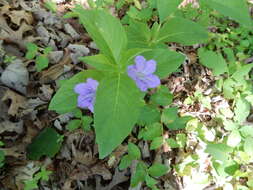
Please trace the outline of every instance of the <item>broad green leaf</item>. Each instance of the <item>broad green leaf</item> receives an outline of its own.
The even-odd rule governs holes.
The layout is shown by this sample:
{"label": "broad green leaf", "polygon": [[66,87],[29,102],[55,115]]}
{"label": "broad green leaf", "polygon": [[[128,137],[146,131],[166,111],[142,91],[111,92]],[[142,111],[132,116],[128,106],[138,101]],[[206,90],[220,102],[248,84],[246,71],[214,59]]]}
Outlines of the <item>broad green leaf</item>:
{"label": "broad green leaf", "polygon": [[156,104],[159,105],[163,106],[167,106],[171,104],[173,100],[173,94],[171,94],[168,88],[164,86],[162,86],[157,90],[158,91],[151,96],[151,101]]}
{"label": "broad green leaf", "polygon": [[178,114],[178,109],[174,107],[172,107],[164,110],[161,117],[161,121],[166,124],[166,127],[171,130],[177,130],[182,129],[186,127],[186,123],[192,118],[189,116],[179,117]]}
{"label": "broad green leaf", "polygon": [[191,45],[199,43],[205,42],[208,38],[207,30],[205,28],[198,24],[192,21],[179,17],[174,17],[170,19],[161,27],[158,37],[156,40],[158,42],[175,42],[180,43],[184,45]]}
{"label": "broad green leaf", "polygon": [[164,142],[164,140],[162,136],[160,137],[155,137],[152,141],[150,145],[150,150],[154,150],[160,147]]}
{"label": "broad green leaf", "polygon": [[209,68],[210,69],[212,69],[214,75],[217,76],[226,72],[228,72],[227,64],[225,60],[222,56],[221,54],[216,53],[212,51],[206,50],[204,48],[200,48],[198,51],[198,55],[200,59],[201,64]]}
{"label": "broad green leaf", "polygon": [[180,146],[177,142],[177,141],[172,138],[171,138],[167,139],[167,141],[168,145],[172,148],[179,148]]}
{"label": "broad green leaf", "polygon": [[39,72],[48,67],[49,62],[48,58],[44,55],[39,55],[41,56],[37,56],[35,62],[36,66],[36,70]]}
{"label": "broad green leaf", "polygon": [[216,10],[225,16],[226,16],[230,17],[238,22],[242,25],[246,26],[247,27],[252,27],[252,21],[249,13],[249,9],[247,5],[247,1],[245,0],[228,0],[230,1],[224,0],[225,1],[217,0],[202,0],[203,2],[204,3],[205,3],[215,10]]}
{"label": "broad green leaf", "polygon": [[129,155],[126,155],[122,157],[121,160],[119,167],[120,170],[123,170],[130,166],[132,162],[132,160]]}
{"label": "broad green leaf", "polygon": [[237,130],[233,130],[229,135],[227,141],[227,145],[231,147],[236,147],[241,141],[241,136],[239,131]]}
{"label": "broad green leaf", "polygon": [[141,153],[139,147],[132,143],[129,143],[128,146],[128,153],[130,157],[132,160],[136,160],[141,158]]}
{"label": "broad green leaf", "polygon": [[134,175],[131,178],[131,183],[130,181],[131,187],[135,187],[136,186],[141,182],[145,180],[145,176],[147,175],[146,171],[147,167],[143,162],[139,162],[137,165]]}
{"label": "broad green leaf", "polygon": [[82,121],[78,119],[74,119],[76,120],[72,120],[67,124],[66,128],[70,131],[72,131],[80,127]]}
{"label": "broad green leaf", "polygon": [[221,144],[208,144],[206,148],[205,152],[210,154],[213,158],[214,160],[218,160],[224,162],[222,163],[226,163],[230,155],[228,154],[230,153],[234,150],[233,149],[225,144],[219,143]]}
{"label": "broad green leaf", "polygon": [[180,145],[180,149],[181,148],[185,147],[187,140],[187,138],[185,134],[181,133],[180,133],[176,135],[176,139],[177,143]]}
{"label": "broad green leaf", "polygon": [[88,131],[92,129],[91,128],[90,126],[93,120],[94,119],[89,116],[83,116],[82,119],[82,127],[84,131]]}
{"label": "broad green leaf", "polygon": [[240,128],[240,131],[243,137],[245,137],[245,138],[249,136],[252,137],[253,137],[253,126],[248,126],[250,125],[246,126],[242,126],[244,127]]}
{"label": "broad green leaf", "polygon": [[142,126],[152,124],[159,121],[160,119],[160,114],[159,110],[155,107],[150,105],[146,105],[142,107],[140,111],[140,116],[139,114],[138,122],[136,122],[140,125],[144,125]]}
{"label": "broad green leaf", "polygon": [[235,73],[233,73],[232,78],[233,78],[237,81],[240,82],[246,79],[244,78],[251,70],[253,66],[252,62],[251,64],[243,65],[241,68],[237,69]]}
{"label": "broad green leaf", "polygon": [[26,46],[27,50],[26,55],[25,54],[26,59],[33,59],[36,55],[38,51],[38,46],[36,44],[32,43],[27,43]]}
{"label": "broad green leaf", "polygon": [[127,37],[124,29],[119,20],[115,18],[111,15],[103,10],[85,10],[80,6],[78,6],[72,10],[79,17],[80,21],[88,32],[91,37],[99,48],[102,53],[110,57],[112,61],[113,61],[117,64],[119,62],[121,55],[126,48],[127,44]]}
{"label": "broad green leaf", "polygon": [[149,124],[146,128],[142,129],[142,135],[138,137],[140,138],[143,138],[145,140],[153,140],[154,138],[162,136],[163,130],[163,126],[159,123],[153,123],[155,124],[150,125]]}
{"label": "broad green leaf", "polygon": [[97,54],[97,55],[81,57],[78,59],[90,65],[98,70],[105,71],[116,71],[117,69],[116,65],[111,63],[110,61],[105,55],[101,54]]}
{"label": "broad green leaf", "polygon": [[248,101],[243,98],[240,98],[236,100],[236,106],[234,110],[235,115],[234,120],[238,122],[239,123],[241,123],[245,121],[248,116],[250,112],[250,105]]}
{"label": "broad green leaf", "polygon": [[157,0],[157,7],[159,15],[160,22],[162,23],[164,21],[175,12],[178,10],[178,7],[181,2],[181,0]]}
{"label": "broad green leaf", "polygon": [[148,175],[146,175],[145,180],[146,183],[148,187],[152,188],[152,190],[154,190],[155,186],[156,183],[157,185],[158,181]]}
{"label": "broad green leaf", "polygon": [[253,138],[252,137],[248,137],[245,139],[244,146],[244,151],[249,155],[252,157],[253,157]]}
{"label": "broad green leaf", "polygon": [[32,160],[37,160],[44,156],[54,157],[55,155],[60,149],[62,142],[62,136],[58,134],[56,130],[52,128],[47,128],[43,129],[39,134],[39,135],[34,138],[32,142],[27,148],[28,158]]}
{"label": "broad green leaf", "polygon": [[65,82],[64,83],[57,92],[52,99],[49,106],[49,110],[53,110],[60,114],[71,112],[76,109],[77,105],[77,99],[78,95],[74,92],[74,88],[76,84],[85,82],[87,78],[92,78],[99,81],[103,75],[99,72],[94,70],[87,70],[77,74],[70,79]]}
{"label": "broad green leaf", "polygon": [[185,60],[185,56],[179,53],[165,49],[153,49],[155,50],[144,52],[143,54],[144,56],[147,60],[152,59],[156,61],[157,62],[157,66],[155,74],[156,74],[161,78],[167,77],[168,76],[172,73],[176,71],[181,65],[184,61]]}
{"label": "broad green leaf", "polygon": [[[99,153],[100,158],[103,158],[112,152],[130,133],[139,116],[141,104],[141,94],[139,90],[136,86],[133,80],[124,74],[115,74],[113,75],[109,75],[102,80],[99,84],[98,89],[96,95],[95,110],[94,119],[96,135],[96,142],[98,143]],[[112,137],[112,132],[115,134]]]}
{"label": "broad green leaf", "polygon": [[231,163],[227,164],[224,170],[225,170],[225,172],[231,176],[233,176],[234,175],[236,171],[240,169],[240,165],[237,163],[233,161]]}
{"label": "broad green leaf", "polygon": [[130,22],[129,26],[127,26],[126,31],[127,29],[128,44],[128,48],[148,48],[151,36],[151,32],[147,24],[142,22],[131,19]]}
{"label": "broad green leaf", "polygon": [[168,167],[164,165],[159,163],[156,163],[152,165],[148,170],[148,174],[152,176],[153,177],[160,177],[168,172],[169,168]]}

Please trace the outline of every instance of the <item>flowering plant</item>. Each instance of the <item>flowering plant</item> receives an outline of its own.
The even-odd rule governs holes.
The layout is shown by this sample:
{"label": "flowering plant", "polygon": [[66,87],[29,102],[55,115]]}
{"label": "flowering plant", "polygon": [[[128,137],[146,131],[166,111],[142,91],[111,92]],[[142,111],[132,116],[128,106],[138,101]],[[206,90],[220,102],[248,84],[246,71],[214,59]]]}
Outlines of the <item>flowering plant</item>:
{"label": "flowering plant", "polygon": [[[79,108],[86,108],[94,113],[94,125],[100,158],[103,158],[109,154],[129,135],[140,116],[140,111],[144,105],[143,97],[149,88],[154,88],[160,85],[160,79],[165,77],[177,70],[179,66],[183,63],[185,56],[174,51],[164,48],[164,42],[181,42],[187,44],[192,44],[198,41],[206,40],[207,34],[204,28],[190,21],[185,20],[181,18],[177,20],[186,26],[190,24],[192,28],[191,34],[194,38],[191,39],[181,34],[185,29],[181,27],[174,28],[168,27],[175,23],[175,18],[171,18],[167,22],[155,23],[151,31],[146,24],[133,21],[129,26],[124,27],[119,21],[104,10],[85,10],[78,5],[72,12],[67,14],[66,17],[78,17],[81,23],[85,28],[100,50],[99,54],[80,58],[80,60],[93,67],[93,69],[86,70],[79,73],[64,83],[53,98],[48,109],[54,110],[60,113],[74,112]],[[147,38],[138,38],[144,31],[147,35]],[[135,27],[140,26],[141,30],[137,31]],[[171,35],[178,36],[172,40]]]}

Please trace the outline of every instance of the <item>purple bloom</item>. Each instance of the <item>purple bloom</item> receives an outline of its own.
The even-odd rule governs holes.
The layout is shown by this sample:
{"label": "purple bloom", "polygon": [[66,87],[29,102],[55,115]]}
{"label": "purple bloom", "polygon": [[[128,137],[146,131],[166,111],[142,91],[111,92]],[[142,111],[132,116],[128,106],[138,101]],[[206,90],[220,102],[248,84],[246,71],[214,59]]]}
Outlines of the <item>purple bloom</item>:
{"label": "purple bloom", "polygon": [[146,59],[142,56],[136,56],[135,59],[135,64],[133,65],[128,66],[127,70],[128,74],[129,77],[133,79],[140,90],[145,92],[149,88],[154,88],[160,85],[160,81],[159,77],[153,74],[155,72],[156,68],[156,63],[154,60],[150,60],[146,61]]}
{"label": "purple bloom", "polygon": [[74,90],[78,95],[79,93],[78,100],[78,107],[83,108],[87,108],[92,112],[94,112],[94,106],[96,94],[96,91],[99,83],[95,80],[91,79],[93,78],[88,78],[86,82],[84,83],[80,83],[75,86]]}

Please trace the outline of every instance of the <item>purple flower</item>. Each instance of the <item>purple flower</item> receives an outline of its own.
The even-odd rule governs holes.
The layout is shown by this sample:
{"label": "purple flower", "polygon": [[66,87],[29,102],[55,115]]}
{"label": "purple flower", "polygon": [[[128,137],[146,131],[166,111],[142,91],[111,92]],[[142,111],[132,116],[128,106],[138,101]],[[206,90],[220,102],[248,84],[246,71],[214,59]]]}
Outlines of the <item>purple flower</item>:
{"label": "purple flower", "polygon": [[94,112],[94,106],[96,94],[96,91],[99,83],[98,82],[98,81],[91,79],[93,78],[88,78],[86,82],[84,83],[80,83],[75,86],[74,90],[78,95],[79,93],[78,100],[78,107],[83,108],[87,108],[92,112]]}
{"label": "purple flower", "polygon": [[146,61],[146,59],[142,56],[136,56],[135,59],[135,64],[133,65],[128,66],[127,70],[128,74],[129,77],[133,79],[140,90],[145,92],[149,88],[154,88],[160,85],[160,81],[159,77],[153,74],[155,72],[156,68],[156,63],[154,60],[150,60]]}

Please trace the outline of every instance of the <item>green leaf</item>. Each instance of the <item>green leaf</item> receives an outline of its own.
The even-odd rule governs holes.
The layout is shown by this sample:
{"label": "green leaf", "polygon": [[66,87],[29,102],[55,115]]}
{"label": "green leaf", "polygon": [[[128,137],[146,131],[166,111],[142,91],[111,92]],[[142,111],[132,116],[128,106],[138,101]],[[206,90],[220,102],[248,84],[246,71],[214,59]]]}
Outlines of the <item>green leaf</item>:
{"label": "green leaf", "polygon": [[128,42],[128,48],[147,48],[151,37],[151,32],[147,24],[142,22],[131,19],[129,24],[130,25],[126,27]]}
{"label": "green leaf", "polygon": [[233,149],[225,144],[221,143],[217,144],[208,144],[206,148],[205,152],[210,154],[213,158],[214,160],[218,160],[223,162],[224,163],[228,160],[230,156],[229,153],[230,153],[234,150]]}
{"label": "green leaf", "polygon": [[79,16],[80,21],[88,32],[91,37],[99,48],[101,52],[111,58],[112,61],[117,64],[119,62],[121,55],[125,50],[127,45],[127,37],[124,29],[119,20],[119,19],[114,18],[113,16],[106,12],[102,10],[84,10],[81,6],[77,6],[73,10],[74,13]]}
{"label": "green leaf", "polygon": [[149,125],[144,129],[142,131],[142,138],[145,140],[153,140],[154,138],[162,136],[163,130],[163,126],[159,123],[155,123],[151,125]]}
{"label": "green leaf", "polygon": [[137,160],[141,158],[141,153],[139,149],[139,147],[132,143],[129,143],[128,146],[128,151],[129,157],[133,160]]}
{"label": "green leaf", "polygon": [[40,179],[46,181],[50,180],[49,179],[49,176],[52,172],[45,169],[47,168],[43,167],[42,167],[40,172],[35,175],[35,179],[39,179],[38,180]]}
{"label": "green leaf", "polygon": [[5,156],[3,151],[1,149],[0,151],[0,169],[4,164]]}
{"label": "green leaf", "polygon": [[39,72],[48,67],[49,61],[47,57],[48,56],[42,55],[38,56],[37,55],[35,62],[36,66],[36,70]]}
{"label": "green leaf", "polygon": [[82,127],[84,131],[87,131],[91,130],[90,126],[93,121],[93,119],[89,116],[83,116],[82,119]]}
{"label": "green leaf", "polygon": [[155,185],[159,182],[158,181],[148,175],[146,175],[145,180],[148,187],[153,188],[151,189],[153,190],[154,187],[155,189]]}
{"label": "green leaf", "polygon": [[139,116],[138,121],[137,123],[144,126],[144,125],[148,125],[159,121],[160,119],[160,113],[158,109],[156,107],[148,105],[146,105],[142,107],[140,111],[140,115]]}
{"label": "green leaf", "polygon": [[212,8],[216,10],[225,16],[226,16],[230,17],[238,22],[243,25],[247,27],[252,27],[252,23],[251,18],[249,13],[249,9],[247,5],[247,1],[245,0],[231,0],[227,1],[213,0],[208,0],[203,1],[203,0],[202,1]]}
{"label": "green leaf", "polygon": [[248,101],[243,98],[240,98],[236,100],[236,106],[234,110],[235,115],[234,120],[238,122],[239,123],[241,123],[245,121],[248,116],[250,112],[250,105]]}
{"label": "green leaf", "polygon": [[227,145],[231,147],[236,147],[241,141],[241,136],[239,131],[237,130],[233,130],[229,135],[227,141]]}
{"label": "green leaf", "polygon": [[53,110],[60,114],[68,113],[71,112],[76,109],[77,105],[77,99],[78,95],[74,92],[74,88],[76,84],[80,83],[85,82],[87,78],[92,78],[99,81],[103,75],[99,72],[94,70],[87,70],[77,74],[70,79],[65,82],[64,83],[57,92],[52,99],[49,106],[49,110]]}
{"label": "green leaf", "polygon": [[160,147],[164,142],[164,141],[163,137],[155,137],[152,141],[150,146],[150,150],[154,150]]}
{"label": "green leaf", "polygon": [[52,47],[47,47],[43,50],[43,54],[47,56],[53,49]]}
{"label": "green leaf", "polygon": [[122,157],[121,160],[119,167],[120,170],[123,170],[130,166],[132,162],[132,160],[129,155],[126,155]]}
{"label": "green leaf", "polygon": [[245,80],[245,78],[244,78],[251,70],[253,66],[253,64],[246,64],[248,65],[243,65],[241,68],[237,69],[235,73],[233,73],[232,78],[234,78],[236,81],[241,82],[243,80]]}
{"label": "green leaf", "polygon": [[114,63],[113,65],[110,61],[105,55],[101,54],[97,54],[97,55],[81,57],[80,56],[79,60],[84,62],[85,63],[86,63],[99,70],[104,71],[115,71],[117,68]]}
{"label": "green leaf", "polygon": [[38,188],[38,184],[37,186],[38,181],[33,179],[31,180],[27,180],[25,181],[25,185],[24,190],[33,190]]}
{"label": "green leaf", "polygon": [[145,176],[147,175],[146,171],[147,167],[143,162],[139,162],[137,165],[134,175],[131,177],[131,181],[130,183],[131,187],[135,187],[136,186],[141,182],[145,180]]}
{"label": "green leaf", "polygon": [[185,134],[181,133],[180,133],[176,135],[176,140],[180,147],[181,148],[185,147],[187,140],[187,138]]}
{"label": "green leaf", "polygon": [[189,116],[179,117],[178,114],[178,109],[176,107],[173,107],[165,109],[164,110],[161,117],[161,121],[166,124],[167,128],[171,130],[177,130],[182,129],[186,127],[186,123],[192,118]]}
{"label": "green leaf", "polygon": [[176,71],[181,65],[184,61],[185,60],[185,56],[179,53],[165,49],[153,49],[155,50],[144,52],[143,54],[144,56],[147,60],[152,59],[156,61],[157,62],[157,66],[155,74],[156,74],[161,78],[167,77],[168,76],[172,73]]}
{"label": "green leaf", "polygon": [[[130,133],[139,116],[141,104],[141,94],[139,90],[136,86],[133,80],[124,74],[116,74],[112,75],[109,75],[100,82],[96,95],[95,110],[94,121],[95,125],[96,137],[96,142],[98,143],[99,153],[100,158],[103,158],[112,152]],[[117,135],[112,136],[112,132]]]}
{"label": "green leaf", "polygon": [[207,30],[203,27],[200,25],[196,23],[186,19],[178,17],[174,17],[170,19],[161,27],[158,37],[157,42],[175,42],[180,43],[184,45],[191,45],[199,43],[205,42],[208,38]]}
{"label": "green leaf", "polygon": [[178,7],[181,2],[181,0],[157,0],[157,8],[158,10],[160,23],[162,23],[164,21],[175,12],[178,10]]}
{"label": "green leaf", "polygon": [[27,50],[26,55],[25,54],[26,59],[33,59],[36,55],[38,51],[38,46],[36,44],[32,43],[27,43],[26,46]]}
{"label": "green leaf", "polygon": [[164,175],[168,172],[169,168],[168,167],[164,165],[159,163],[156,163],[152,165],[148,170],[148,174],[152,176],[153,177],[160,177]]}
{"label": "green leaf", "polygon": [[55,155],[60,149],[62,142],[62,136],[58,134],[56,130],[52,128],[45,128],[44,130],[40,132],[38,136],[35,137],[30,145],[28,145],[27,150],[28,154],[28,158],[32,160],[37,160],[41,158],[41,157],[45,155],[50,157],[54,157]]}
{"label": "green leaf", "polygon": [[57,9],[57,4],[56,3],[51,1],[52,0],[47,0],[47,2],[46,0],[44,4],[45,8],[46,8],[51,11],[55,13],[56,13]]}
{"label": "green leaf", "polygon": [[206,50],[204,48],[200,48],[198,51],[198,55],[200,59],[201,64],[209,68],[210,69],[212,69],[214,75],[217,76],[226,72],[228,72],[227,64],[225,60],[222,56],[221,54]]}
{"label": "green leaf", "polygon": [[245,139],[244,146],[244,151],[249,155],[252,157],[253,157],[253,138],[252,137],[248,137]]}
{"label": "green leaf", "polygon": [[158,91],[151,96],[151,101],[158,105],[165,106],[167,106],[171,104],[173,100],[173,94],[171,94],[168,88],[164,86],[162,86],[157,90]]}
{"label": "green leaf", "polygon": [[177,141],[172,138],[170,138],[166,140],[168,144],[171,148],[179,148],[180,146],[177,142]]}
{"label": "green leaf", "polygon": [[81,123],[81,120],[77,119],[73,120],[72,120],[67,124],[66,128],[70,131],[72,131],[80,127]]}
{"label": "green leaf", "polygon": [[249,137],[253,137],[253,126],[242,126],[244,127],[240,128],[240,131],[243,137],[245,137],[245,138],[249,136]]}

